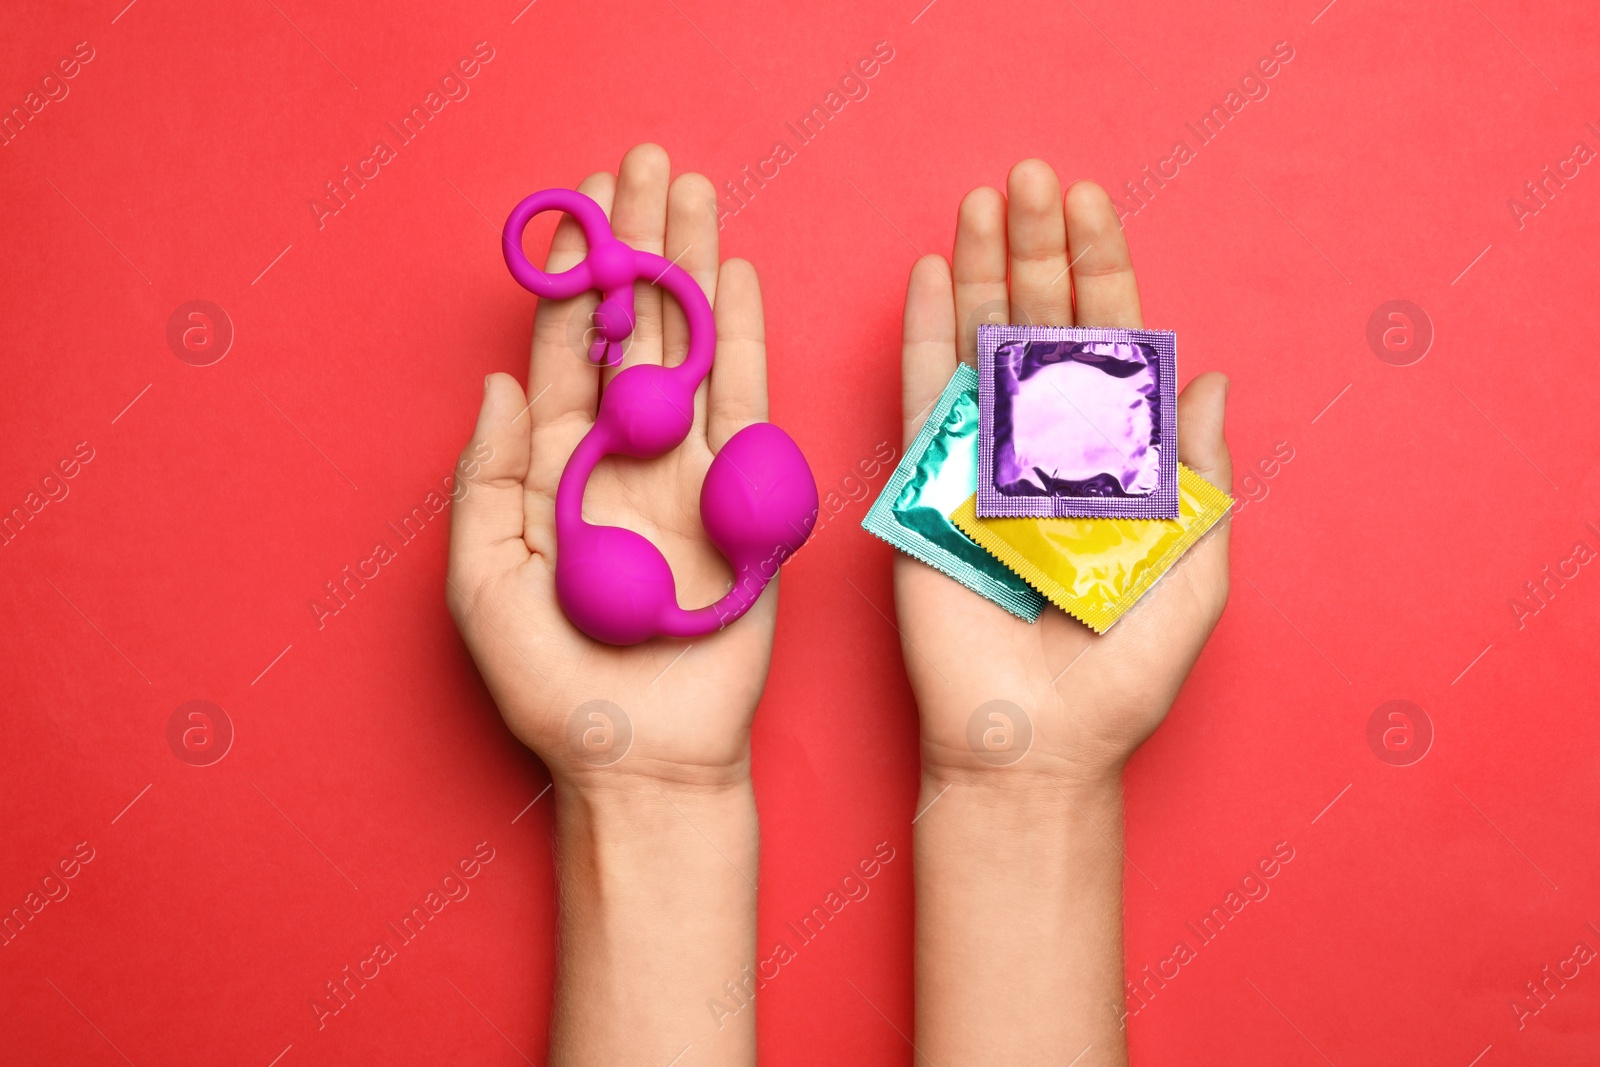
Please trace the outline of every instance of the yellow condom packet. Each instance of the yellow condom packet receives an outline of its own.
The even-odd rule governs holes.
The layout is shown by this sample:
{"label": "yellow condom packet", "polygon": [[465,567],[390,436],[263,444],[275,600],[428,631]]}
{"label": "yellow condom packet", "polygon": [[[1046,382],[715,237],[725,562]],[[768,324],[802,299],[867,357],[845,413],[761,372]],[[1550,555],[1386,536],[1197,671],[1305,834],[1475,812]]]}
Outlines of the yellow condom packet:
{"label": "yellow condom packet", "polygon": [[1179,515],[1177,519],[1073,518],[980,518],[976,511],[976,493],[949,515],[954,524],[1062,610],[1082,621],[1097,633],[1104,633],[1135,604],[1179,558],[1230,510],[1234,500],[1184,465],[1179,464]]}

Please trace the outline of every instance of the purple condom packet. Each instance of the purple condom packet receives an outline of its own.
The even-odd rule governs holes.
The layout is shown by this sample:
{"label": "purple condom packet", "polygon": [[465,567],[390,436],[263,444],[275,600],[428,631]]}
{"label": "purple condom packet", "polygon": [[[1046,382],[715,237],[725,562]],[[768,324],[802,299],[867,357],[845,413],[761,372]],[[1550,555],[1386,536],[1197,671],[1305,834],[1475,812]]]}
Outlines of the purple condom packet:
{"label": "purple condom packet", "polygon": [[980,517],[1041,517],[1174,519],[1179,512],[1176,442],[1176,357],[1174,332],[1110,328],[982,324],[978,327],[980,428],[976,510]]}

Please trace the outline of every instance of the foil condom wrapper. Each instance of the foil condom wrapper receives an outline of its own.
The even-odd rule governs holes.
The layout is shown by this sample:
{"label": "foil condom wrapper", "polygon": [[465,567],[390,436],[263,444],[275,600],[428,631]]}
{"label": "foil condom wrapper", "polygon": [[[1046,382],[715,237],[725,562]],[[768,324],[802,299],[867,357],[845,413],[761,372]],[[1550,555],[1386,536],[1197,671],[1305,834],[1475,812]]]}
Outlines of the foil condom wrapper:
{"label": "foil condom wrapper", "polygon": [[942,392],[919,432],[864,518],[863,528],[1028,622],[1034,622],[1044,608],[1045,598],[952,523],[948,514],[975,492],[979,423],[976,371],[963,363]]}
{"label": "foil condom wrapper", "polygon": [[1131,609],[1205,532],[1229,512],[1233,499],[1182,464],[1179,468],[1179,516],[1174,520],[1005,518],[988,520],[977,516],[975,494],[953,511],[952,521],[1055,605],[1102,634]]}
{"label": "foil condom wrapper", "polygon": [[985,324],[978,327],[981,426],[977,510],[981,517],[1099,517],[1173,519],[1179,515],[1176,446],[1176,335],[1167,331]]}

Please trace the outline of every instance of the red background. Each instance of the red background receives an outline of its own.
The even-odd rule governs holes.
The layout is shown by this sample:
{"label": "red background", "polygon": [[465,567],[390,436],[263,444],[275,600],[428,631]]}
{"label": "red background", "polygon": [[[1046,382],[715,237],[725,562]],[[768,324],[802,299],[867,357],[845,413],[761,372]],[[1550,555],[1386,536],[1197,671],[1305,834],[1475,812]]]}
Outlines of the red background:
{"label": "red background", "polygon": [[[503,728],[443,608],[446,523],[437,520],[320,630],[309,603],[450,473],[490,369],[524,374],[533,300],[505,274],[495,227],[528,191],[575,182],[647,139],[720,185],[786,140],[796,157],[724,225],[723,251],[755,261],[766,291],[774,418],[801,441],[827,494],[898,429],[898,323],[905,275],[917,251],[948,251],[958,197],[1030,154],[1116,189],[1158,160],[1280,40],[1295,53],[1253,101],[1127,221],[1150,325],[1180,332],[1180,372],[1232,375],[1229,435],[1239,472],[1287,447],[1293,459],[1238,493],[1232,603],[1171,716],[1127,774],[1127,947],[1130,976],[1154,965],[1280,841],[1295,858],[1129,1022],[1136,1061],[1205,1064],[1579,1064],[1600,1060],[1600,967],[1586,966],[1520,1027],[1512,1002],[1581,941],[1600,948],[1595,701],[1600,564],[1589,562],[1520,623],[1509,602],[1581,542],[1600,550],[1600,375],[1594,355],[1600,167],[1589,163],[1521,223],[1506,202],[1583,142],[1600,150],[1599,18],[1592,5],[1469,0],[1398,6],[1354,0],[1189,5],[825,3],[794,11],[717,0],[645,0],[620,11],[566,0],[340,5],[110,2],[12,6],[0,51],[0,106],[17,107],[79,40],[95,56],[0,154],[4,204],[0,508],[9,514],[80,441],[95,455],[0,551],[5,713],[0,719],[0,909],[18,907],[80,840],[95,856],[0,954],[0,1059],[7,1063],[543,1063],[554,955],[551,809],[544,770]],[[787,572],[773,675],[755,729],[764,946],[882,840],[898,852],[874,886],[761,995],[761,1051],[768,1064],[909,1062],[915,720],[891,627],[889,549],[858,529],[864,501],[844,505]],[[481,840],[496,859],[402,957],[319,1032],[309,1001]],[[481,40],[495,56],[415,141],[320,229],[308,203]],[[224,760],[203,769],[176,759],[165,732],[174,708],[196,698],[223,707],[237,734]],[[167,318],[192,298],[225,308],[236,337],[221,362],[196,368],[168,349]],[[1419,304],[1435,332],[1425,359],[1394,367],[1367,344],[1368,316],[1392,298]],[[1422,761],[1394,767],[1368,747],[1368,717],[1391,698],[1420,705],[1435,734]],[[895,55],[813,143],[800,147],[787,130],[882,40]]]}

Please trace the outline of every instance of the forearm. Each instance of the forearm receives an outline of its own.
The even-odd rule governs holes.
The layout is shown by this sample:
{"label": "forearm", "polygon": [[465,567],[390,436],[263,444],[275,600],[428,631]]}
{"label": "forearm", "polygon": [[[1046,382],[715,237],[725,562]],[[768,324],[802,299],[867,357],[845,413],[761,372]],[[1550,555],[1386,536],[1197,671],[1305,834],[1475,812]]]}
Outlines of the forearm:
{"label": "forearm", "polygon": [[758,830],[753,794],[748,781],[705,790],[628,779],[612,787],[557,790],[558,868],[560,895],[558,976],[550,1061],[556,1067],[642,1063],[664,1066],[693,1046],[685,1062],[723,1067],[755,1063],[755,1014],[753,1002],[732,1013],[712,1011],[709,1001],[733,1004],[723,983],[738,983],[755,960]]}
{"label": "forearm", "polygon": [[1122,802],[1119,776],[1110,774],[1090,785],[1024,777],[1017,767],[955,775],[925,772],[915,832],[916,922],[916,1044],[922,1061],[946,1067],[994,1063],[1091,1067],[1126,1064],[1126,1040],[1123,1026],[1122,881]]}

